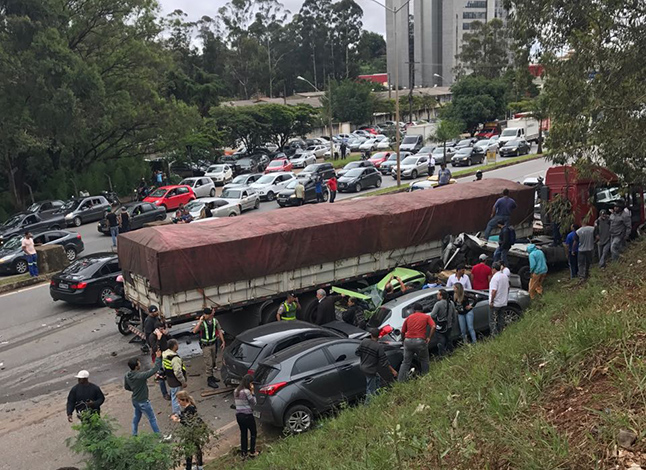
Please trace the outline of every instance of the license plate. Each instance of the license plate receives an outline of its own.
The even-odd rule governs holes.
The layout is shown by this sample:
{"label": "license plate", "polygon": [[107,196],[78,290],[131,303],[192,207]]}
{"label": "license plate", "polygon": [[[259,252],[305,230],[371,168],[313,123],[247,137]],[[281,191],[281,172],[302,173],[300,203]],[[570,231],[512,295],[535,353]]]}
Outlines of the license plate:
{"label": "license plate", "polygon": [[235,379],[231,379],[229,380],[232,386],[233,385],[239,385],[240,383],[240,381]]}
{"label": "license plate", "polygon": [[69,285],[65,283],[59,283],[59,288],[64,289],[68,289],[69,287]]}
{"label": "license plate", "polygon": [[118,324],[120,323],[120,318],[121,317],[117,316],[115,318],[115,323]]}
{"label": "license plate", "polygon": [[259,419],[260,419],[260,415],[261,415],[259,411],[253,411],[253,414],[254,418]]}

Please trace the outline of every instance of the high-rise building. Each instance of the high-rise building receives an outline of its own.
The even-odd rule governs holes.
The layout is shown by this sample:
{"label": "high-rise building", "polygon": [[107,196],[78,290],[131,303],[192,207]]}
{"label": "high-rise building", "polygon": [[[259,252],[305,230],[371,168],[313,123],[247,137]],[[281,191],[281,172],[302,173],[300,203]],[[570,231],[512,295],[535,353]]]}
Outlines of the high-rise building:
{"label": "high-rise building", "polygon": [[456,57],[460,52],[464,34],[469,31],[474,21],[486,22],[496,18],[506,21],[507,13],[501,0],[409,0],[412,7],[403,0],[388,0],[386,4],[390,10],[400,10],[396,13],[386,12],[387,65],[389,76],[389,83],[395,85],[394,70],[399,66],[399,84],[403,87],[409,87],[409,39],[408,34],[409,20],[413,23],[414,49],[414,85],[419,86],[448,86],[454,82],[454,69],[458,64]]}

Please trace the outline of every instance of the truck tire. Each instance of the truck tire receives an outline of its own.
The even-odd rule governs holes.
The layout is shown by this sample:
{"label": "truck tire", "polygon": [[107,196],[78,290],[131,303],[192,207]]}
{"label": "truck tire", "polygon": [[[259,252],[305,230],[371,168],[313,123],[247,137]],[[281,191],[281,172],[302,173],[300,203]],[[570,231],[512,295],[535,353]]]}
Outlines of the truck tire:
{"label": "truck tire", "polygon": [[301,305],[301,311],[297,315],[297,319],[308,322],[312,322],[315,313],[317,308],[318,303],[315,294],[305,294],[300,301]]}
{"label": "truck tire", "polygon": [[281,301],[275,301],[262,308],[261,313],[261,324],[265,324],[277,321],[276,320],[276,317]]}

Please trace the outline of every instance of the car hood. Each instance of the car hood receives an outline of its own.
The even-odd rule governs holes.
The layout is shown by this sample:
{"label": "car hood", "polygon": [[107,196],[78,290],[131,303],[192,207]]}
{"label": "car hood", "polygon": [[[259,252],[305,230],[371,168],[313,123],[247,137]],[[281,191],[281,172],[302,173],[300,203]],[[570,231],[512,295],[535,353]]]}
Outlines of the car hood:
{"label": "car hood", "polygon": [[0,258],[3,258],[9,256],[13,257],[17,256],[22,252],[21,249],[16,249],[14,250],[0,250]]}
{"label": "car hood", "polygon": [[284,189],[280,191],[279,191],[278,195],[281,196],[290,196],[294,194],[296,190],[292,189]]}
{"label": "car hood", "polygon": [[[221,197],[217,199],[220,200],[222,200],[227,202],[230,205],[235,205],[239,203],[240,203],[241,199],[231,198],[225,198]],[[223,206],[221,207],[225,207],[227,206]]]}
{"label": "car hood", "polygon": [[401,170],[405,170],[416,169],[418,165],[419,164],[404,165],[400,164],[400,168]]}
{"label": "car hood", "polygon": [[338,182],[341,183],[348,183],[357,180],[357,177],[356,177],[343,176],[338,178]]}

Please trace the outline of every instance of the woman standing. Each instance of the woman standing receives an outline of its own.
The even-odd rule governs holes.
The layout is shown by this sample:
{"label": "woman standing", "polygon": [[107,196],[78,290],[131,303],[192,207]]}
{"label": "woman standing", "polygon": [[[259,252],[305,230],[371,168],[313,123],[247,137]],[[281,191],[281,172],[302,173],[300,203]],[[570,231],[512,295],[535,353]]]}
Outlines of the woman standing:
{"label": "woman standing", "polygon": [[180,417],[172,414],[171,419],[176,422],[180,422],[185,428],[180,434],[186,458],[186,470],[193,470],[193,454],[196,458],[197,470],[202,470],[203,460],[202,448],[208,442],[210,433],[204,421],[198,416],[196,404],[194,400],[187,392],[182,390],[177,393],[177,398],[182,410]]}
{"label": "woman standing", "polygon": [[454,292],[454,301],[458,315],[458,320],[462,338],[464,343],[468,343],[467,336],[467,329],[472,343],[476,343],[476,334],[474,328],[474,320],[473,305],[470,299],[465,296],[464,288],[461,283],[458,283],[453,286]]}
{"label": "woman standing", "polygon": [[[241,444],[241,454],[243,458],[258,456],[255,449],[257,432],[256,425],[252,409],[256,404],[256,399],[254,395],[254,387],[252,382],[253,378],[249,373],[243,377],[239,386],[235,389],[234,394],[236,413],[236,419],[240,428]],[[251,439],[249,448],[248,445],[248,439],[247,432],[249,431]]]}

